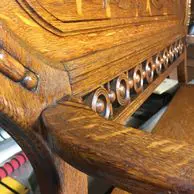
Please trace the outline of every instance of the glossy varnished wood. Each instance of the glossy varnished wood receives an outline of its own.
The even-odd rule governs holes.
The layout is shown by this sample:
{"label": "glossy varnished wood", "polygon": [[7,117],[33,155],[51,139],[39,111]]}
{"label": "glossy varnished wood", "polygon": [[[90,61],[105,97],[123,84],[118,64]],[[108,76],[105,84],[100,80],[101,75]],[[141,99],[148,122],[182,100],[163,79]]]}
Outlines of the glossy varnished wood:
{"label": "glossy varnished wood", "polygon": [[61,178],[59,179],[58,192],[60,194],[87,194],[88,192],[88,178],[85,174],[74,168],[63,160],[58,155],[54,154],[55,164],[57,169],[58,175]]}
{"label": "glossy varnished wood", "polygon": [[113,122],[105,120],[92,111],[87,107],[81,104],[70,102],[63,102],[55,107],[47,109],[42,115],[44,124],[47,130],[47,140],[50,148],[66,161],[73,165],[77,168],[89,174],[107,179],[116,186],[137,193],[155,193],[159,192],[168,193],[170,192],[175,193],[194,193],[194,178],[193,174],[194,164],[194,160],[193,145],[189,145],[185,142],[177,141],[149,134],[131,128],[127,128]]}
{"label": "glossy varnished wood", "polygon": [[180,87],[175,96],[169,106],[166,112],[161,119],[156,127],[155,126],[154,132],[158,134],[163,136],[172,138],[177,140],[184,141],[189,143],[194,144],[194,127],[193,123],[194,105],[194,86],[190,85],[184,85]]}
{"label": "glossy varnished wood", "polygon": [[[82,97],[121,74],[125,71],[135,67],[140,63],[164,49],[175,41],[184,37],[186,33],[185,19],[187,19],[186,15],[186,1],[176,0],[177,1],[167,0],[163,1],[149,0],[106,1],[102,2],[96,0],[91,2],[83,0],[71,1],[46,0],[42,1],[38,0],[1,0],[0,5],[0,47],[1,51],[0,66],[0,111],[5,122],[3,126],[7,131],[13,135],[23,149],[24,149],[33,165],[43,194],[66,193],[87,193],[86,176],[66,164],[47,147],[44,139],[47,135],[44,128],[41,124],[40,117],[41,112],[48,107],[55,104],[60,100],[74,99],[81,102]],[[145,93],[138,98],[136,104],[131,108],[125,109],[121,120],[125,120],[128,113],[132,113],[148,96],[151,92],[171,70],[170,68],[165,75],[161,75],[158,82],[154,82]],[[8,121],[12,122],[18,127],[15,131],[9,127]],[[49,172],[49,177],[44,177],[50,165],[52,172]],[[75,188],[71,190],[71,180],[76,182]],[[48,159],[49,163],[44,168],[40,169]],[[180,72],[185,68],[184,64],[179,68]],[[172,68],[178,65],[179,61],[174,63]],[[186,76],[185,74],[180,74],[183,80]],[[122,115],[120,111],[118,115]]]}
{"label": "glossy varnished wood", "polygon": [[[64,36],[68,33],[79,33],[83,31],[90,32],[90,31],[103,30],[112,27],[123,26],[128,24],[132,22],[134,18],[137,20],[141,17],[141,20],[149,20],[148,15],[149,17],[160,16],[173,16],[180,20],[182,15],[181,8],[185,6],[185,2],[179,0],[175,1],[163,0],[165,1],[147,0],[148,1],[139,0],[131,1],[133,0],[121,1],[98,1],[88,2],[84,0],[80,0],[75,2],[67,2],[56,0],[38,1],[40,0],[17,0],[20,4],[31,16],[38,23],[45,27],[47,30],[51,31],[57,35]],[[64,14],[63,10],[67,10],[65,14]]]}
{"label": "glossy varnished wood", "polygon": [[111,194],[130,194],[128,192],[121,190],[117,188],[113,190]]}
{"label": "glossy varnished wood", "polygon": [[183,55],[179,57],[179,59],[170,66],[164,73],[159,76],[159,78],[154,81],[153,82],[153,83],[146,88],[145,91],[140,94],[132,103],[125,107],[122,111],[118,111],[114,119],[115,122],[125,125],[127,121],[127,120],[141,105],[152,93],[163,80],[173,71],[173,69],[177,67],[181,62],[183,63],[185,62],[183,62],[185,58],[185,54],[183,54]]}

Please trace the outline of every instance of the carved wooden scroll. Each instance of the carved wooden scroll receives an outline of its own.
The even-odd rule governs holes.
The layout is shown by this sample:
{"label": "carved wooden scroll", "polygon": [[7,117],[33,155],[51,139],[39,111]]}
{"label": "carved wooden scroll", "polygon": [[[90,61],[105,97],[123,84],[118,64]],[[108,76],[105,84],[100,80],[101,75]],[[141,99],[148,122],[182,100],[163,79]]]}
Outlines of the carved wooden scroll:
{"label": "carved wooden scroll", "polygon": [[184,50],[184,45],[182,39],[181,39],[170,45],[162,51],[156,54],[152,57],[143,62],[134,68],[122,73],[121,75],[105,84],[101,87],[87,95],[83,97],[84,102],[88,105],[95,111],[106,118],[111,118],[111,117],[115,118],[114,112],[120,107],[125,106],[129,106],[131,102],[133,102],[138,96],[140,94],[154,81],[162,74],[169,69],[172,64],[178,60],[179,56],[181,56]]}

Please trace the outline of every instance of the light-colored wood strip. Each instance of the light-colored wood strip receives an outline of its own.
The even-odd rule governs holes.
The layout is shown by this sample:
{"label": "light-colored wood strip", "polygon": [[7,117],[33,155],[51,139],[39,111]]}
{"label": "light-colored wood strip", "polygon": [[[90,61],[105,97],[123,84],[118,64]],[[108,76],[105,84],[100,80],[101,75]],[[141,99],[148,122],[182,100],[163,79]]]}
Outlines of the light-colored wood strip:
{"label": "light-colored wood strip", "polygon": [[2,49],[0,49],[0,72],[2,72],[3,73],[14,81],[22,81],[25,76],[26,70],[22,64],[21,64],[12,57],[5,51]]}

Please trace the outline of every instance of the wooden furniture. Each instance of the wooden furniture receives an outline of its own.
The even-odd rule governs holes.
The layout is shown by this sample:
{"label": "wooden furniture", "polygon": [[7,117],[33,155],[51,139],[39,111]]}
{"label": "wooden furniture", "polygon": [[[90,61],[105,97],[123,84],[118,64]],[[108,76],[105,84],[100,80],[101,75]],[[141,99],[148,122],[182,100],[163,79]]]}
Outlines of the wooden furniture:
{"label": "wooden furniture", "polygon": [[64,193],[69,194],[87,194],[87,177],[85,173],[105,179],[115,186],[134,193],[194,193],[194,173],[184,173],[194,170],[194,153],[192,145],[164,137],[145,133],[132,128],[128,128],[124,126],[127,120],[150,95],[157,86],[176,68],[178,69],[178,77],[180,82],[187,82],[186,65],[186,54],[185,39],[189,14],[189,1],[175,0],[136,0],[94,1],[78,0],[74,1],[50,0],[1,0],[0,7],[0,125],[12,135],[26,153],[34,168],[42,194]]}

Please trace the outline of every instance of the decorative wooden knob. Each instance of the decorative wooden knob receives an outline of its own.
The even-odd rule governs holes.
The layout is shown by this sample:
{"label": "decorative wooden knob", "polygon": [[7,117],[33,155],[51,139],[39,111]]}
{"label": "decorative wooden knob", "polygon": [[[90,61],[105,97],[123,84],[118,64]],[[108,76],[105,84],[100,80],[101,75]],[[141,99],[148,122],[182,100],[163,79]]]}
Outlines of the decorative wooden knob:
{"label": "decorative wooden knob", "polygon": [[184,49],[184,45],[182,41],[183,40],[179,40],[178,44],[178,48],[179,54],[180,55],[183,53]]}
{"label": "decorative wooden knob", "polygon": [[104,88],[101,87],[99,88],[93,93],[92,94],[92,95],[87,98],[89,99],[86,99],[86,103],[89,104],[89,105],[95,112],[99,113],[99,114],[107,119],[111,116],[112,112],[112,107],[108,94],[107,90]]}
{"label": "decorative wooden knob", "polygon": [[122,106],[123,106],[127,105],[130,101],[130,89],[128,77],[125,73],[121,74],[116,80],[115,79],[111,85],[112,90],[115,91],[117,99],[117,102]]}
{"label": "decorative wooden knob", "polygon": [[173,63],[174,59],[174,54],[172,44],[169,48],[169,49],[168,53],[170,54],[168,54],[170,63]]}
{"label": "decorative wooden knob", "polygon": [[130,77],[129,80],[129,87],[132,88],[133,88],[134,84],[132,79]]}
{"label": "decorative wooden knob", "polygon": [[143,74],[142,65],[137,65],[139,66],[136,66],[134,70],[133,77],[134,89],[136,93],[139,93],[143,91]]}
{"label": "decorative wooden knob", "polygon": [[156,72],[158,75],[161,74],[162,70],[163,60],[160,53],[156,55],[155,59],[155,63],[156,69],[155,67]]}
{"label": "decorative wooden knob", "polygon": [[110,92],[109,90],[109,95],[108,93],[109,98],[112,103],[116,100],[116,96],[115,92],[111,90]]}
{"label": "decorative wooden knob", "polygon": [[98,99],[96,105],[96,111],[99,113],[101,113],[105,111],[105,103],[102,99]]}
{"label": "decorative wooden knob", "polygon": [[178,42],[174,43],[173,50],[174,56],[176,59],[179,55],[178,46]]}
{"label": "decorative wooden knob", "polygon": [[145,77],[148,83],[151,83],[153,81],[154,75],[154,71],[153,60],[152,59],[148,59],[146,62],[144,69],[145,75]]}
{"label": "decorative wooden knob", "polygon": [[165,69],[167,69],[169,64],[169,54],[167,49],[166,48],[163,52],[162,56],[163,58],[163,64]]}
{"label": "decorative wooden knob", "polygon": [[26,72],[25,76],[21,83],[23,84],[21,85],[25,85],[23,86],[30,90],[36,89],[38,84],[38,80],[37,76],[33,73],[29,71],[27,72]]}
{"label": "decorative wooden knob", "polygon": [[121,83],[118,89],[121,97],[123,97],[121,98],[125,97],[126,93],[126,86],[125,85]]}

